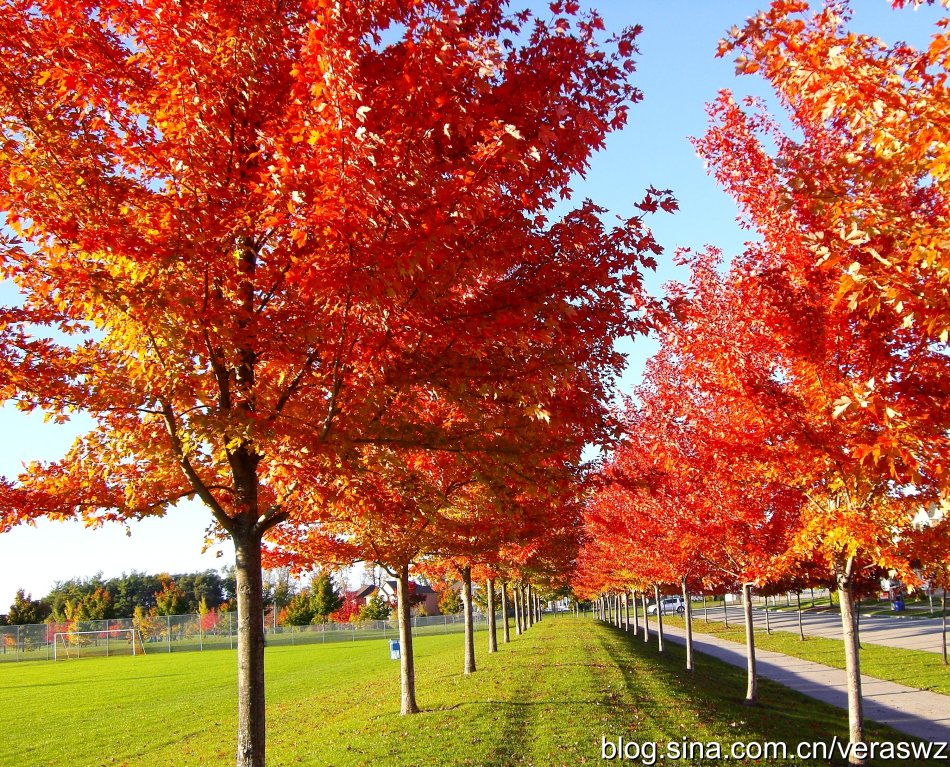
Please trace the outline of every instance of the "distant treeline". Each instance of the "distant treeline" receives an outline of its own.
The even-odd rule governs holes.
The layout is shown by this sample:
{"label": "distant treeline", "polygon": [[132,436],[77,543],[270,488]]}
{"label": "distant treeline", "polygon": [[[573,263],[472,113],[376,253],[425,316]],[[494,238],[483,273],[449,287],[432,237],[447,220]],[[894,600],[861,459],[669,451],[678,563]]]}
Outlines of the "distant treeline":
{"label": "distant treeline", "polygon": [[48,621],[63,622],[78,620],[100,620],[112,618],[131,618],[136,614],[174,615],[232,608],[236,598],[236,583],[233,568],[225,568],[220,571],[208,570],[202,572],[171,575],[167,573],[153,575],[135,572],[104,580],[100,574],[89,578],[79,578],[57,583],[47,595],[36,600],[20,589],[3,622],[14,626]]}

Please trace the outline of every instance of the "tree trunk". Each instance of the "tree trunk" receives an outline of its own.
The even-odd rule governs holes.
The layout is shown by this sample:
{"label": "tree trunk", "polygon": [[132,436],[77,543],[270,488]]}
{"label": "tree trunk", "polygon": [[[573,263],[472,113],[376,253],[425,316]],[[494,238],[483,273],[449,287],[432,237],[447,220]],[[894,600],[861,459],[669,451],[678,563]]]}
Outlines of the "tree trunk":
{"label": "tree trunk", "polygon": [[863,708],[861,687],[859,645],[854,606],[853,585],[851,579],[851,571],[854,561],[850,559],[842,574],[837,575],[838,593],[845,653],[849,726],[849,738],[853,748],[849,756],[849,764],[862,765],[867,761],[854,753],[854,744],[863,743],[865,739],[864,734]]}
{"label": "tree trunk", "polygon": [[526,594],[525,603],[527,607],[527,618],[528,616],[527,627],[529,628],[533,626],[535,622],[535,619],[533,607],[533,588],[529,582],[526,589]]}
{"label": "tree trunk", "polygon": [[729,622],[727,605],[727,601],[726,599],[727,593],[724,593],[723,598],[724,622],[724,627],[729,629]]}
{"label": "tree trunk", "polygon": [[751,584],[745,582],[742,587],[743,610],[744,614],[746,642],[747,648],[747,690],[745,702],[750,705],[754,705],[757,700],[757,673],[755,655],[755,646],[751,599]]}
{"label": "tree trunk", "polygon": [[488,624],[488,654],[497,652],[498,647],[497,640],[496,618],[495,607],[495,595],[494,580],[490,578],[486,580],[486,594],[488,606],[487,616]]}
{"label": "tree trunk", "polygon": [[632,592],[633,611],[634,629],[633,629],[635,636],[639,631],[639,624],[638,607],[636,591]]}
{"label": "tree trunk", "polygon": [[803,629],[803,620],[801,602],[800,595],[800,591],[797,591],[796,594],[797,601],[798,623],[799,630],[800,636],[800,641],[804,641],[805,637]]}
{"label": "tree trunk", "polygon": [[768,599],[766,596],[765,603],[765,615],[767,634],[771,636],[770,617],[768,607]]}
{"label": "tree trunk", "polygon": [[401,712],[402,716],[419,712],[415,696],[415,681],[411,611],[409,595],[409,567],[407,563],[399,570],[397,582],[397,611],[400,648]]}
{"label": "tree trunk", "polygon": [[502,622],[503,643],[510,643],[510,628],[508,612],[509,612],[509,604],[507,588],[507,582],[503,581],[501,585],[501,603],[503,624]]}
{"label": "tree trunk", "polygon": [[463,588],[462,593],[464,620],[464,666],[463,673],[467,675],[476,671],[475,657],[473,615],[471,570],[469,565],[462,569]]}
{"label": "tree trunk", "polygon": [[630,632],[630,607],[629,592],[624,591],[623,599],[625,615],[625,626],[624,624],[625,631]]}
{"label": "tree trunk", "polygon": [[941,602],[942,616],[942,656],[944,665],[948,665],[947,636],[947,621],[946,598],[946,586],[942,590]]}
{"label": "tree trunk", "polygon": [[517,583],[513,585],[512,594],[512,598],[514,605],[514,612],[516,635],[519,636],[522,634],[522,609],[520,601],[520,587]]}
{"label": "tree trunk", "polygon": [[684,602],[684,612],[686,635],[686,668],[689,672],[694,670],[693,640],[692,631],[692,611],[690,597],[687,585],[687,581],[683,577],[682,584],[682,590]]}
{"label": "tree trunk", "polygon": [[657,605],[657,625],[658,651],[662,653],[664,649],[663,618],[660,592],[659,588],[656,584],[654,587],[654,592]]}
{"label": "tree trunk", "polygon": [[860,615],[861,601],[858,597],[855,601],[854,613],[855,617],[855,623],[858,646],[859,650],[863,649],[861,644],[860,619]]}
{"label": "tree trunk", "polygon": [[704,623],[708,624],[708,615],[707,596],[703,592],[703,601],[704,619]]}
{"label": "tree trunk", "polygon": [[643,629],[643,641],[648,644],[649,640],[649,627],[646,592],[645,590],[641,592],[641,602],[644,614]]}
{"label": "tree trunk", "polygon": [[265,767],[266,736],[265,714],[263,590],[261,547],[261,537],[259,533],[234,533],[237,603],[238,610],[237,629],[238,691],[237,767]]}

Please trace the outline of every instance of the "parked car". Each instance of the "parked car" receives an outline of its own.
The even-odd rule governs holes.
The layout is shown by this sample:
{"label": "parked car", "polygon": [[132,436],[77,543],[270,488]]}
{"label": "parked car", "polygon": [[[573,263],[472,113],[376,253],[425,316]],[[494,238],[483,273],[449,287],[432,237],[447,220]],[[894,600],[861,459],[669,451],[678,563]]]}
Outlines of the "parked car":
{"label": "parked car", "polygon": [[[661,599],[660,604],[664,615],[669,614],[675,614],[682,615],[685,611],[685,607],[683,599],[677,596],[675,597],[668,597]],[[657,605],[655,602],[647,607],[647,613],[653,615],[657,613]]]}

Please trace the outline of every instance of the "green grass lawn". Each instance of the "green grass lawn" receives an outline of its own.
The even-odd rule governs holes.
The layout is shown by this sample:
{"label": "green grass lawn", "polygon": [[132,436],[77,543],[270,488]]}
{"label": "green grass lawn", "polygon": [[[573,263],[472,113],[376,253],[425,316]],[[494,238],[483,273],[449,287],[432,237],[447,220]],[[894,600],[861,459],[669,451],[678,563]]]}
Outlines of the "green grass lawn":
{"label": "green grass lawn", "polygon": [[[682,649],[671,645],[663,655],[617,630],[585,619],[549,618],[491,656],[480,651],[477,674],[462,677],[462,637],[458,634],[422,637],[417,642],[418,697],[424,713],[411,717],[398,716],[398,669],[383,641],[267,648],[268,767],[367,765],[390,767],[433,765],[475,765],[483,767],[601,764],[601,738],[645,741],[813,741],[847,737],[847,714],[762,680],[760,706],[744,706],[745,671],[707,659],[692,676],[682,670]],[[230,651],[90,659],[55,663],[32,662],[0,666],[0,764],[21,767],[85,767],[95,765],[139,767],[189,767],[233,764],[235,716],[235,657]],[[871,740],[909,740],[885,728],[871,727]],[[757,761],[761,764],[808,763]],[[487,637],[479,634],[479,651]]]}
{"label": "green grass lawn", "polygon": [[[861,673],[911,687],[950,695],[950,667],[944,666],[940,655],[932,652],[887,647],[865,643],[860,651]],[[757,626],[755,641],[757,648],[777,652],[843,669],[845,664],[842,640],[807,636],[803,642],[797,633],[774,630],[770,636],[764,629]],[[731,622],[728,629],[721,623],[712,620],[706,625],[700,612],[693,620],[694,631],[709,634],[730,641],[746,644],[743,623]],[[665,617],[663,621],[682,629],[686,622],[680,617]]]}
{"label": "green grass lawn", "polygon": [[[861,616],[886,616],[910,619],[927,618],[938,618],[942,615],[939,599],[934,600],[933,610],[931,610],[929,601],[925,598],[921,599],[905,599],[905,610],[896,613],[892,608],[892,603],[888,600],[862,600],[859,606]],[[835,594],[834,604],[830,604],[827,597],[818,598],[814,600],[802,598],[801,603],[803,611],[811,613],[827,613],[836,615],[840,613],[838,602]],[[769,600],[769,610],[781,612],[797,612],[797,604],[793,598],[788,605],[781,596],[777,601]],[[763,602],[758,602],[754,605],[760,608],[764,607]],[[700,603],[699,608],[703,609]]]}

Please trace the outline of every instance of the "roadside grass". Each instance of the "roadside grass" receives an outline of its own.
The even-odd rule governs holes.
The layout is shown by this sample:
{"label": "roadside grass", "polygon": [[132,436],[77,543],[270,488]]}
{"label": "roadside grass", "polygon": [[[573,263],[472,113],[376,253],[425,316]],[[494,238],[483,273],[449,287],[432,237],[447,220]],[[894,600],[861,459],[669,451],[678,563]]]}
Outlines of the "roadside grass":
{"label": "roadside grass", "polygon": [[[863,645],[860,654],[861,672],[866,675],[920,689],[950,695],[950,667],[944,666],[940,654],[925,651],[887,647],[868,643]],[[802,641],[797,633],[774,630],[771,636],[757,624],[755,634],[756,647],[839,668],[845,668],[843,641],[836,639],[806,636]],[[703,623],[702,617],[693,616],[693,632],[712,635],[725,640],[745,645],[744,626],[733,622],[728,629],[718,622]],[[663,621],[679,628],[685,628],[684,618],[668,616]]]}
{"label": "roadside grass", "polygon": [[[928,599],[905,599],[904,610],[895,613],[889,600],[862,600],[859,605],[861,616],[881,616],[896,617],[908,619],[931,618],[938,618],[942,615],[939,601],[935,601],[932,610]],[[803,612],[813,613],[841,614],[836,597],[833,605],[830,605],[827,596],[813,600],[809,599],[802,599],[801,604]],[[767,608],[772,611],[787,613],[793,613],[797,611],[797,604],[793,601],[789,606],[781,597],[777,603],[773,601]],[[757,603],[755,607],[762,608],[766,607],[761,603]]]}
{"label": "roadside grass", "polygon": [[[462,638],[459,634],[421,637],[417,642],[417,689],[423,713],[409,718],[398,716],[398,664],[388,659],[388,647],[383,641],[267,648],[268,765],[413,767],[449,765],[488,767],[569,766],[601,763],[602,739],[665,743],[687,740],[708,743],[825,741],[847,738],[847,713],[762,679],[760,706],[744,706],[744,672],[708,658],[693,675],[683,671],[683,649],[671,644],[663,655],[621,631],[583,618],[547,619],[491,656],[482,651],[485,635],[479,634],[478,671],[469,677],[462,676]],[[235,673],[233,652],[217,652],[88,659],[56,663],[26,662],[1,666],[0,765],[42,767],[193,767],[230,764],[234,761]],[[885,727],[869,726],[871,740],[906,741],[910,739]],[[767,765],[811,763],[791,758],[729,763]],[[928,764],[918,759],[890,764]],[[823,759],[813,764],[844,764]]]}

